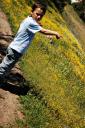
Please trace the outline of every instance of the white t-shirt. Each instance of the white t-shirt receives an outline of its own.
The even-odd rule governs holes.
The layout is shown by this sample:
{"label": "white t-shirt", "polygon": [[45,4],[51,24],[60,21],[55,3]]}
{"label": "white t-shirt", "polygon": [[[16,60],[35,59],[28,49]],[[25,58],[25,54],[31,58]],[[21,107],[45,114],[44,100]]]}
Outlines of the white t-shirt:
{"label": "white t-shirt", "polygon": [[40,31],[42,28],[31,16],[29,16],[24,20],[23,21],[20,25],[19,29],[14,39],[10,45],[8,46],[20,53],[24,53],[25,51],[28,47],[32,41],[33,38],[36,32]]}

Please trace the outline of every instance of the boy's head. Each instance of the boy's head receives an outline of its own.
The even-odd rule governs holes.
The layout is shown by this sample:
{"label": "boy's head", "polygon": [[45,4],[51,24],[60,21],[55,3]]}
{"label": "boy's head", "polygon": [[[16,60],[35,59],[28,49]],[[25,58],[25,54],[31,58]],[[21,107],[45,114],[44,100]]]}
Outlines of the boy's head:
{"label": "boy's head", "polygon": [[33,4],[32,9],[31,15],[36,21],[40,21],[45,14],[46,12],[47,6],[46,5],[39,2],[37,2]]}

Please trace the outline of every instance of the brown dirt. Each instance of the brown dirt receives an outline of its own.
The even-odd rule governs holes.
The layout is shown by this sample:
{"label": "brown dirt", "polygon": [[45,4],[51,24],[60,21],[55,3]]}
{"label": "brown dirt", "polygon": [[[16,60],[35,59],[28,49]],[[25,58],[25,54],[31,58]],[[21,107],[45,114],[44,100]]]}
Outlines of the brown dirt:
{"label": "brown dirt", "polygon": [[[22,120],[24,116],[23,115],[21,111],[20,110],[22,106],[21,105],[19,102],[19,95],[25,95],[27,93],[27,89],[19,86],[23,81],[24,79],[21,72],[18,63],[12,70],[10,74],[9,75],[8,80],[9,82],[4,85],[0,87],[0,127],[2,126],[3,128],[6,124],[7,126],[14,123],[17,118],[21,119]],[[9,37],[5,37],[1,36],[4,34],[9,35],[13,34],[12,33],[9,23],[8,23],[6,15],[0,10],[0,63],[3,58],[5,54],[6,49],[9,44],[11,39]]]}
{"label": "brown dirt", "polygon": [[0,124],[4,124],[2,125],[7,124],[8,126],[9,123],[13,123],[13,122],[18,116],[21,120],[23,116],[20,114],[19,116],[19,110],[18,110],[20,106],[19,107],[18,96],[14,94],[13,94],[8,91],[1,89],[0,90]]}

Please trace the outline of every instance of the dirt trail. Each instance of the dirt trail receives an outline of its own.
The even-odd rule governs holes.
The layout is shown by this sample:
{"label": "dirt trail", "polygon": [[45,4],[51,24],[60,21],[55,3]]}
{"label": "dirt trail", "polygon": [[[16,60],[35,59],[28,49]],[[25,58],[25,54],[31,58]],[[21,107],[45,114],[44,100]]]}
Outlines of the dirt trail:
{"label": "dirt trail", "polygon": [[[9,75],[8,79],[10,83],[6,83],[5,85],[1,86],[0,87],[0,127],[3,126],[10,124],[13,124],[14,122],[17,118],[22,119],[23,119],[23,115],[20,111],[21,106],[18,99],[19,99],[19,95],[25,95],[27,93],[27,89],[22,87],[20,87],[20,83],[24,82],[23,81],[23,77],[19,67],[18,64],[12,69],[12,70],[10,74]],[[0,63],[3,58],[5,54],[7,46],[9,45],[11,39],[9,37],[1,36],[2,34],[11,35],[12,33],[9,23],[8,23],[6,15],[0,10]]]}

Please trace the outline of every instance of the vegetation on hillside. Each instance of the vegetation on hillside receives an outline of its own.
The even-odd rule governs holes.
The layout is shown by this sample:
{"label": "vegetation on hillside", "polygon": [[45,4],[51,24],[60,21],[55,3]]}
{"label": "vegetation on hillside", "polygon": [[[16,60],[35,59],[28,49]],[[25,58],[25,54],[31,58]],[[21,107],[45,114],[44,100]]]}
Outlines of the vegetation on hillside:
{"label": "vegetation on hillside", "polygon": [[73,6],[80,17],[84,22],[85,24],[85,0],[81,0],[83,1],[81,3],[76,5],[75,3]]}
{"label": "vegetation on hillside", "polygon": [[[27,81],[25,84],[29,87],[29,91],[27,95],[25,96],[21,96],[20,100],[23,105],[23,110],[22,110],[26,118],[22,121],[19,120],[17,125],[21,128],[25,127],[34,128],[84,128],[85,124],[85,115],[84,117],[85,109],[85,54],[83,50],[77,40],[74,36],[69,30],[66,24],[66,23],[55,6],[50,0],[47,12],[44,18],[42,19],[42,23],[45,28],[58,31],[59,33],[63,35],[63,39],[59,40],[57,40],[54,38],[52,42],[45,36],[38,33],[30,47],[22,59],[20,63],[24,76]],[[18,1],[12,0],[4,0],[6,1],[1,0],[0,6],[8,16],[9,20],[10,23],[13,29],[13,30],[15,34],[19,26],[19,24],[26,16],[30,14],[32,2],[31,0],[27,1],[28,0],[16,0]]]}
{"label": "vegetation on hillside", "polygon": [[[85,22],[85,0],[82,0],[82,2],[72,4],[72,6],[73,6],[75,10],[83,21]],[[58,8],[60,12],[63,12],[64,8],[68,3],[71,4],[71,0],[52,0],[57,8]]]}

